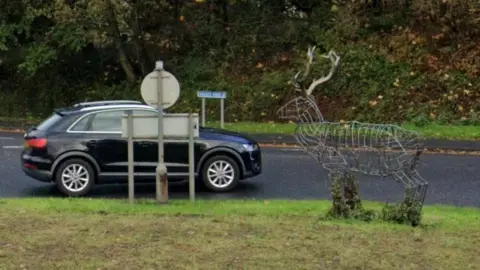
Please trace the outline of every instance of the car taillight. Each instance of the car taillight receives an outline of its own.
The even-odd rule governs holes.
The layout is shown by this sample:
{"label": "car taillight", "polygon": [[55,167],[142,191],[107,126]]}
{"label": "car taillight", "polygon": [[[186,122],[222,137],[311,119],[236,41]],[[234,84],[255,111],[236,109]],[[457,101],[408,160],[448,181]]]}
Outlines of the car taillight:
{"label": "car taillight", "polygon": [[26,145],[25,146],[27,147],[39,149],[45,148],[45,147],[47,144],[47,139],[43,138],[37,138],[33,139],[29,139],[25,141]]}
{"label": "car taillight", "polygon": [[24,167],[30,169],[36,169],[38,168],[34,165],[29,163],[24,163]]}

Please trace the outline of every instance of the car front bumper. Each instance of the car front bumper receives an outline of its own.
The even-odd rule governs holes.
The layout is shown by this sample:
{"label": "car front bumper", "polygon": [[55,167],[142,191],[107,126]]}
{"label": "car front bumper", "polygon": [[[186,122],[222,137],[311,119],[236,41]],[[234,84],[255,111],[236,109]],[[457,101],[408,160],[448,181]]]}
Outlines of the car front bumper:
{"label": "car front bumper", "polygon": [[252,152],[248,153],[248,158],[244,158],[245,168],[242,179],[250,178],[261,174],[262,172],[262,162],[261,151],[257,150]]}

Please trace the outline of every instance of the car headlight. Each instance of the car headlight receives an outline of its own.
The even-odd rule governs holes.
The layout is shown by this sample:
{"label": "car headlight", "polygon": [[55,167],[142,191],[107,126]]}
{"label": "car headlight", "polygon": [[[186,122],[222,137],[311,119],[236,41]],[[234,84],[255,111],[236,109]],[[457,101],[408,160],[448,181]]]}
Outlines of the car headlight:
{"label": "car headlight", "polygon": [[243,147],[247,150],[245,151],[252,152],[258,149],[258,146],[255,144],[243,144]]}

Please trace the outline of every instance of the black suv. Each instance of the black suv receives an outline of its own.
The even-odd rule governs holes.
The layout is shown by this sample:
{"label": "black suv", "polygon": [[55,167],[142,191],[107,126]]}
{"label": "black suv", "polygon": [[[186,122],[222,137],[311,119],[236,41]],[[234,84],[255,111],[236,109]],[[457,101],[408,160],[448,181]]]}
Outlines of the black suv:
{"label": "black suv", "polygon": [[[55,182],[60,191],[69,196],[81,196],[87,194],[95,184],[127,182],[128,162],[127,140],[121,137],[121,117],[129,110],[133,110],[133,114],[157,114],[157,109],[136,101],[121,101],[104,101],[80,103],[68,108],[58,109],[47,119],[37,126],[29,128],[24,136],[24,149],[21,154],[21,165],[25,174],[37,180],[45,182]],[[209,189],[218,192],[228,191],[235,187],[239,180],[247,179],[260,174],[262,170],[261,161],[261,150],[255,141],[241,134],[221,129],[200,127],[200,136],[195,142],[194,168],[196,179],[200,179]],[[158,160],[158,142],[154,140],[134,140],[134,179],[135,183],[155,181],[155,171]],[[164,157],[168,172],[169,181],[188,179],[188,141],[171,141],[166,138],[164,148],[165,153]]]}

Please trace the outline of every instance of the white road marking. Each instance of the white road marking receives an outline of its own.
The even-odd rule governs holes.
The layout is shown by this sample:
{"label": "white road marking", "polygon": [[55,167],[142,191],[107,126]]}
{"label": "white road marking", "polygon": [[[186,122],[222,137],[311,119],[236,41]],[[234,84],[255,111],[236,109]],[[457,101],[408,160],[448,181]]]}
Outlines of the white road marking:
{"label": "white road marking", "polygon": [[290,148],[284,147],[286,148],[276,147],[263,147],[262,150],[270,150],[277,151],[294,152],[301,152],[305,150],[298,148]]}
{"label": "white road marking", "polygon": [[0,137],[0,140],[13,140],[16,138],[10,137]]}
{"label": "white road marking", "polygon": [[4,146],[1,148],[8,149],[21,149],[25,147],[22,145],[20,146]]}
{"label": "white road marking", "polygon": [[303,152],[306,150],[295,148],[286,148],[282,149],[279,149],[283,151],[299,152]]}

